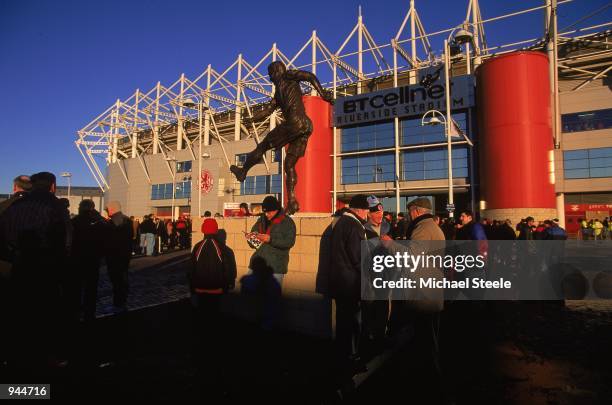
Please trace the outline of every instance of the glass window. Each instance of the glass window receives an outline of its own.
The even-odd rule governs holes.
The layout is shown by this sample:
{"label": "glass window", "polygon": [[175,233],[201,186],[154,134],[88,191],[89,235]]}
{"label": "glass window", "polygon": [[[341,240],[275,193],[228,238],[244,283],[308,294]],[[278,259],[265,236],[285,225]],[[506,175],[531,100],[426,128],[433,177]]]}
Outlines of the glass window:
{"label": "glass window", "polygon": [[151,198],[152,200],[171,199],[172,197],[172,183],[166,183],[164,184],[156,184],[152,185],[152,189]]}
{"label": "glass window", "polygon": [[393,121],[387,121],[378,123],[343,128],[341,132],[341,150],[344,152],[365,150],[379,148],[386,148],[394,146],[394,126]]}
{"label": "glass window", "polygon": [[177,173],[190,172],[191,172],[192,168],[192,161],[182,161],[176,163],[177,167],[176,166],[177,172]]}
{"label": "glass window", "polygon": [[262,175],[264,176],[255,176],[255,190],[254,194],[266,194],[267,192],[267,182],[268,176]]}
{"label": "glass window", "polygon": [[254,194],[255,181],[255,177],[253,176],[247,176],[244,182],[241,183],[241,195],[252,194]]}
{"label": "glass window", "polygon": [[[402,120],[400,124],[401,144],[404,145],[417,145],[446,142],[444,125],[421,125],[422,117]],[[467,132],[467,113],[457,113],[452,115],[453,120],[455,121],[461,130]]]}
{"label": "glass window", "polygon": [[265,194],[280,193],[281,191],[281,186],[282,176],[279,174],[269,176],[265,175],[257,176],[247,176],[244,182],[241,183],[240,189],[241,195]]}
{"label": "glass window", "polygon": [[591,149],[564,151],[564,172],[565,178],[571,179],[588,178],[612,177],[612,148],[598,148]]}
{"label": "glass window", "polygon": [[561,118],[562,122],[562,130],[566,133],[570,132],[587,131],[611,128],[612,126],[612,109],[604,109],[602,110],[596,110],[577,113],[563,114]]}
{"label": "glass window", "polygon": [[394,156],[391,152],[384,154],[368,155],[362,156],[348,157],[342,158],[342,184],[369,183],[377,182],[394,181],[395,177],[395,165]]}
{"label": "glass window", "polygon": [[270,193],[274,194],[278,194],[281,193],[282,177],[282,175],[278,174],[276,174],[271,176],[270,187]]}
{"label": "glass window", "polygon": [[[424,149],[412,150],[404,152],[402,156],[403,160],[403,180],[423,180],[448,178],[448,168],[447,149],[443,148],[437,149]],[[468,177],[468,163],[467,148],[462,147],[453,148],[452,153],[453,177],[460,178]]]}
{"label": "glass window", "polygon": [[272,150],[272,162],[281,162],[282,158],[282,150],[280,149],[275,149],[277,150]]}
{"label": "glass window", "polygon": [[176,183],[176,187],[175,198],[179,199],[180,198],[190,198],[191,194],[191,180],[187,180],[189,181],[185,181]]}
{"label": "glass window", "polygon": [[236,154],[235,157],[235,165],[239,167],[242,167],[246,161],[246,159],[248,154],[246,153],[242,153],[244,154]]}

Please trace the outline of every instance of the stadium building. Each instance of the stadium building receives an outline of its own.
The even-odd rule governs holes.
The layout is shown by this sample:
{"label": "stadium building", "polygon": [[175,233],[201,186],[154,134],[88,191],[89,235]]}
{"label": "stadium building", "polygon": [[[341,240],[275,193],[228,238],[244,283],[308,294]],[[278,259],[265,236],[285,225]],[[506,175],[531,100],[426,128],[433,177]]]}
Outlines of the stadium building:
{"label": "stadium building", "polygon": [[[158,83],[147,91],[137,90],[128,98],[120,99],[78,131],[77,147],[107,201],[120,200],[126,214],[137,216],[154,213],[161,217],[200,216],[206,211],[231,215],[243,201],[255,208],[267,194],[283,196],[283,150],[274,150],[249,172],[246,182],[237,183],[228,166],[243,163],[246,155],[282,118],[279,113],[247,127],[240,118],[252,115],[268,101],[274,91],[265,67],[273,61],[282,61],[290,68],[313,71],[337,99],[333,109],[304,84],[306,110],[315,125],[305,157],[298,163],[298,195],[303,214],[328,214],[356,193],[377,194],[388,211],[403,211],[409,199],[427,195],[441,216],[468,207],[483,217],[518,220],[530,214],[538,219],[559,217],[569,230],[575,230],[579,217],[603,217],[612,215],[612,63],[611,22],[589,26],[589,20],[606,9],[576,18],[579,23],[569,27],[557,27],[557,14],[565,2],[546,0],[541,6],[483,20],[478,0],[468,1],[465,20],[443,31],[427,33],[413,0],[391,42],[375,41],[360,12],[354,27],[335,52],[314,32],[293,57],[274,44],[258,61],[249,61],[240,53],[232,65],[220,69],[209,64],[198,77],[188,78],[183,74],[172,84]],[[522,18],[534,12],[542,16],[542,35],[538,38],[521,38],[520,30],[514,43],[498,44],[486,35],[487,27],[502,23],[520,28]]]}

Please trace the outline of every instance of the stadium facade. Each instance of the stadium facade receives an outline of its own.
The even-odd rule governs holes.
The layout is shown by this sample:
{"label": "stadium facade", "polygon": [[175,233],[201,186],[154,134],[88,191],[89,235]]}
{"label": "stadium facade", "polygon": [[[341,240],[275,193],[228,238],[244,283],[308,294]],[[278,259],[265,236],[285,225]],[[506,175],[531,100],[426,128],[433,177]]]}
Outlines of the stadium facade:
{"label": "stadium facade", "polygon": [[[255,166],[244,183],[236,182],[228,166],[241,163],[259,140],[283,118],[278,113],[247,128],[240,117],[249,116],[269,100],[274,90],[265,70],[270,61],[282,60],[288,67],[313,71],[337,99],[332,113],[324,103],[317,103],[315,91],[304,85],[308,113],[318,116],[309,151],[297,171],[306,214],[327,213],[356,193],[375,193],[389,211],[404,211],[407,201],[418,196],[430,197],[438,214],[466,207],[491,218],[515,220],[531,214],[538,219],[558,217],[573,231],[579,217],[603,217],[612,215],[612,49],[610,23],[589,26],[587,17],[579,25],[559,30],[556,15],[565,2],[547,1],[541,6],[483,20],[477,0],[468,1],[466,19],[457,26],[428,35],[413,1],[394,38],[388,44],[375,41],[361,15],[341,46],[333,53],[315,31],[292,58],[275,45],[255,64],[239,54],[234,63],[221,71],[209,65],[194,80],[183,75],[169,86],[159,83],[147,91],[138,90],[125,100],[118,100],[79,131],[76,146],[107,200],[120,200],[127,215],[197,216],[209,211],[230,215],[240,202],[259,204],[267,194],[283,196],[282,149],[269,152],[262,163]],[[522,17],[531,13],[542,14],[542,36],[493,46],[485,34],[487,26],[513,20],[518,28]],[[432,44],[444,37],[443,51],[436,53]]]}

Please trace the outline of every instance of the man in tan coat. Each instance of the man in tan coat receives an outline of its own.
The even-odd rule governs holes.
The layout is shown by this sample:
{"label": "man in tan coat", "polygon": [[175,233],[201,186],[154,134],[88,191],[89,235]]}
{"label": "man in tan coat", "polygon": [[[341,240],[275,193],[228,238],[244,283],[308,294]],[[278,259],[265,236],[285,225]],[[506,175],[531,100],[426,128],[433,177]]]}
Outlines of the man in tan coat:
{"label": "man in tan coat", "polygon": [[412,221],[407,232],[407,240],[445,240],[444,234],[440,228],[436,223],[432,214],[432,207],[431,202],[428,198],[420,197],[408,203],[408,213]]}
{"label": "man in tan coat", "polygon": [[[438,335],[440,319],[439,313],[443,308],[444,304],[443,289],[428,289],[419,291],[420,297],[410,305],[413,315],[415,336],[413,343],[415,347],[415,355],[413,360],[421,372],[420,374],[424,381],[432,379],[439,381],[443,380],[439,360]],[[429,199],[421,197],[409,202],[407,208],[411,221],[407,234],[407,239],[412,241],[409,247],[413,254],[421,254],[444,255],[445,236],[441,229],[436,223],[432,214],[432,205]],[[443,269],[427,268],[420,268],[415,271],[419,278],[425,278],[434,277],[438,279],[444,276]],[[443,384],[437,394],[448,395]]]}

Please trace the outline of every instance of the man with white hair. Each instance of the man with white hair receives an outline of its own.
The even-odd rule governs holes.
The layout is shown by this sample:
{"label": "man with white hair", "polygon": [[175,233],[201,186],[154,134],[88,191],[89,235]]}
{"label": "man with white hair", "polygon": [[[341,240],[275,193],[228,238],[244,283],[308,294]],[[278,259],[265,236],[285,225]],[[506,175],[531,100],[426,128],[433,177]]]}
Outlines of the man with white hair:
{"label": "man with white hair", "polygon": [[133,228],[131,220],[121,212],[121,204],[117,201],[109,201],[106,206],[105,209],[109,217],[109,231],[108,248],[106,258],[107,269],[109,277],[113,287],[113,304],[117,312],[124,312],[127,308],[127,299],[129,287],[128,278],[128,271],[132,250]]}
{"label": "man with white hair", "polygon": [[13,181],[13,193],[10,198],[0,203],[0,215],[7,209],[15,202],[27,194],[31,190],[32,186],[31,181],[29,176],[21,175],[16,177]]}

